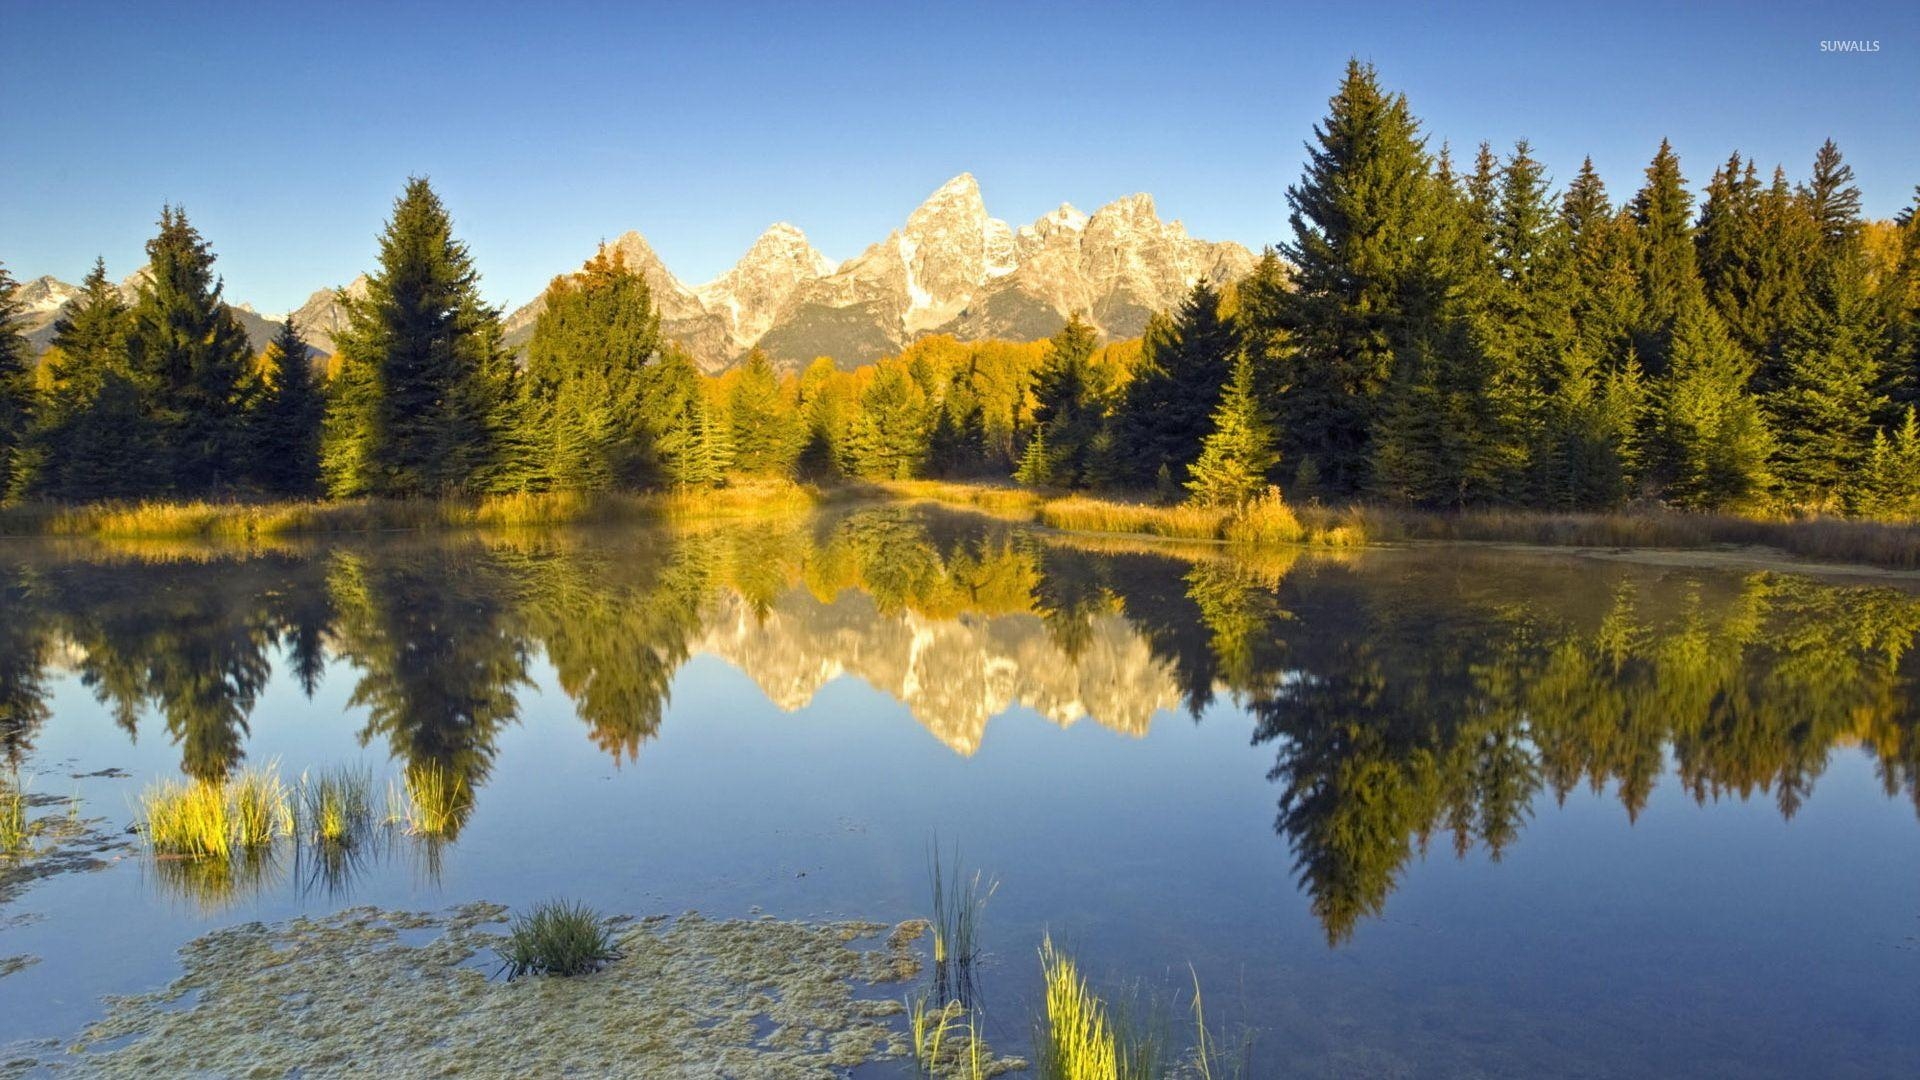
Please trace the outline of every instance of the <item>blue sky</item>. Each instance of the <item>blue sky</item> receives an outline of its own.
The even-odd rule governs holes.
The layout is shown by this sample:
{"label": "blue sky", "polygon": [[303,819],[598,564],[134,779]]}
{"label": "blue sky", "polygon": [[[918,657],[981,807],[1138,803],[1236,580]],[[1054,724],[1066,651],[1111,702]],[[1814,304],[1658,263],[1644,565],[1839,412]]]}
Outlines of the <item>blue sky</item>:
{"label": "blue sky", "polygon": [[[448,203],[496,302],[519,302],[590,253],[596,241],[638,227],[683,280],[698,283],[728,267],[768,223],[793,221],[831,258],[847,258],[882,236],[950,175],[973,171],[992,212],[1018,225],[1068,200],[1088,211],[1119,195],[1146,190],[1196,235],[1261,246],[1285,235],[1284,187],[1298,177],[1305,141],[1350,54],[1375,62],[1388,86],[1406,92],[1430,134],[1463,149],[1527,137],[1562,182],[1590,152],[1617,198],[1632,190],[1660,138],[1671,137],[1695,186],[1735,148],[1801,176],[1822,138],[1834,136],[1855,168],[1870,214],[1888,217],[1909,201],[1920,178],[1920,3],[1591,5],[1455,4],[636,4],[57,4],[7,0],[0,49],[0,258],[22,279],[46,273],[76,281],[98,253],[117,277],[136,268],[162,201],[182,203],[218,252],[231,297],[279,312],[371,265],[375,236],[407,174],[429,174]],[[1876,53],[1821,53],[1821,40],[1878,40]]]}

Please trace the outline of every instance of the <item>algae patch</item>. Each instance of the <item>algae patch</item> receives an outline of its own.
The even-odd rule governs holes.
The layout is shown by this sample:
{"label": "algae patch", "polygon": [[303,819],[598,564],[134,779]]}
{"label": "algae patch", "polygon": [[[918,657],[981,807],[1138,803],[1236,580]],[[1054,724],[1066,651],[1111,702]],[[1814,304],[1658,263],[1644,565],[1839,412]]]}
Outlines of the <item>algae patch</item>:
{"label": "algae patch", "polygon": [[802,1078],[837,1076],[862,1063],[905,1057],[910,1049],[900,1024],[901,1002],[860,996],[861,990],[918,975],[912,932],[864,921],[817,924],[771,920],[710,920],[696,914],[622,922],[617,929],[620,957],[594,976],[491,981],[477,959],[492,952],[507,911],[495,904],[471,904],[440,916],[359,908],[275,925],[247,924],[209,934],[183,948],[184,975],[153,994],[108,999],[108,1013],[66,1053],[36,1063],[61,1074],[88,1076],[219,1075],[586,1075]]}
{"label": "algae patch", "polygon": [[15,956],[0,956],[0,979],[11,975],[41,962],[39,957],[24,954]]}

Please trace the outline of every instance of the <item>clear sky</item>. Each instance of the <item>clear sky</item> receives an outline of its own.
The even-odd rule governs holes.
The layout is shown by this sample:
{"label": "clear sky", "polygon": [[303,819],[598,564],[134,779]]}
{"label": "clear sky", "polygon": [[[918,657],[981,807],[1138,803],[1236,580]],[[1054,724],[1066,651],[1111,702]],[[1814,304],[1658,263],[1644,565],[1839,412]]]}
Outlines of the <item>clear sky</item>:
{"label": "clear sky", "polygon": [[[977,175],[990,211],[1019,225],[1068,200],[1085,210],[1137,190],[1197,235],[1261,246],[1284,236],[1284,187],[1299,176],[1303,148],[1349,54],[1374,62],[1388,86],[1406,92],[1430,134],[1463,149],[1527,137],[1562,182],[1590,152],[1617,198],[1632,190],[1660,138],[1671,137],[1695,188],[1735,148],[1801,177],[1821,139],[1834,136],[1855,168],[1870,215],[1893,215],[1920,184],[1920,2],[1583,4],[1162,3],[1131,5],[891,3],[481,4],[93,4],[0,0],[0,258],[22,279],[48,273],[76,282],[97,253],[116,277],[136,269],[162,201],[181,203],[218,252],[231,297],[277,313],[369,267],[376,234],[407,174],[428,174],[449,205],[496,302],[518,303],[590,254],[596,241],[637,227],[683,280],[699,283],[728,267],[768,223],[790,220],[836,260],[880,239],[941,182],[964,170]],[[1822,40],[1878,40],[1877,53],[1822,53]]]}

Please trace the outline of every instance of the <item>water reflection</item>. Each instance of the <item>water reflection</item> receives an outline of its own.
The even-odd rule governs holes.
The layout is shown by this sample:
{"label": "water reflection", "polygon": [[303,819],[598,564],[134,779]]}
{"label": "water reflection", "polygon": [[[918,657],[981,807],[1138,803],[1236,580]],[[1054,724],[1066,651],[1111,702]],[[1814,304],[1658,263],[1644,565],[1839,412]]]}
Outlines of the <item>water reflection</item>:
{"label": "water reflection", "polygon": [[[218,780],[243,761],[251,716],[276,664],[310,696],[324,677],[351,678],[361,744],[382,746],[399,766],[415,831],[454,841],[474,809],[539,658],[550,664],[591,740],[617,762],[634,759],[658,735],[676,673],[695,654],[727,659],[782,708],[799,709],[832,680],[850,675],[890,695],[956,754],[975,753],[994,718],[1020,705],[1063,725],[1088,720],[1127,735],[1144,735],[1156,716],[1250,717],[1253,742],[1273,747],[1278,833],[1330,942],[1382,910],[1407,862],[1433,842],[1496,859],[1518,842],[1542,793],[1563,799],[1580,784],[1614,792],[1631,820],[1669,770],[1695,801],[1766,796],[1788,817],[1804,805],[1835,747],[1865,747],[1889,795],[1920,800],[1912,646],[1920,628],[1920,600],[1892,588],[1830,586],[1787,575],[1722,573],[1457,552],[1231,559],[1219,551],[1065,540],[982,519],[915,509],[879,508],[745,527],[356,543],[248,556],[18,549],[0,567],[0,751],[17,763],[49,720],[48,685],[66,671],[90,688],[132,738],[158,720],[188,776]],[[300,869],[319,888],[345,888],[352,867],[320,863]],[[180,881],[197,896],[220,882]]]}

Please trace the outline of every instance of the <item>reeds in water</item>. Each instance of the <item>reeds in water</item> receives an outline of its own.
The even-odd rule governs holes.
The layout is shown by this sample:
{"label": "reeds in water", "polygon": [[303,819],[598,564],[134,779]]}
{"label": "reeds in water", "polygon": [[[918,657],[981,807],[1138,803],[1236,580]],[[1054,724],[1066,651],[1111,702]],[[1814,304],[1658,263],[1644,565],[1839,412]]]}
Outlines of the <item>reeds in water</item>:
{"label": "reeds in water", "polygon": [[986,904],[998,887],[997,880],[987,879],[977,870],[969,877],[962,870],[959,851],[955,849],[951,868],[946,867],[936,845],[930,857],[933,912],[932,924],[936,990],[942,1004],[958,1001],[965,1009],[972,1007],[974,967],[979,953],[978,926]]}
{"label": "reeds in water", "polygon": [[448,767],[432,763],[421,763],[407,767],[403,787],[397,792],[390,787],[388,801],[388,821],[405,825],[411,835],[439,839],[450,839],[457,833],[471,805],[472,794],[463,775]]}
{"label": "reeds in water", "polygon": [[15,857],[26,853],[31,849],[32,831],[28,815],[28,800],[16,773],[10,781],[0,779],[0,858]]}
{"label": "reeds in water", "polygon": [[355,845],[373,828],[372,777],[365,769],[341,767],[302,775],[299,787],[302,836],[316,844],[346,847]]}
{"label": "reeds in water", "polygon": [[294,815],[291,797],[274,765],[257,770],[248,770],[224,781],[198,780],[161,782],[148,789],[141,797],[142,819],[149,844],[157,853],[194,858],[229,858],[239,851],[268,847],[278,837],[294,833]]}

